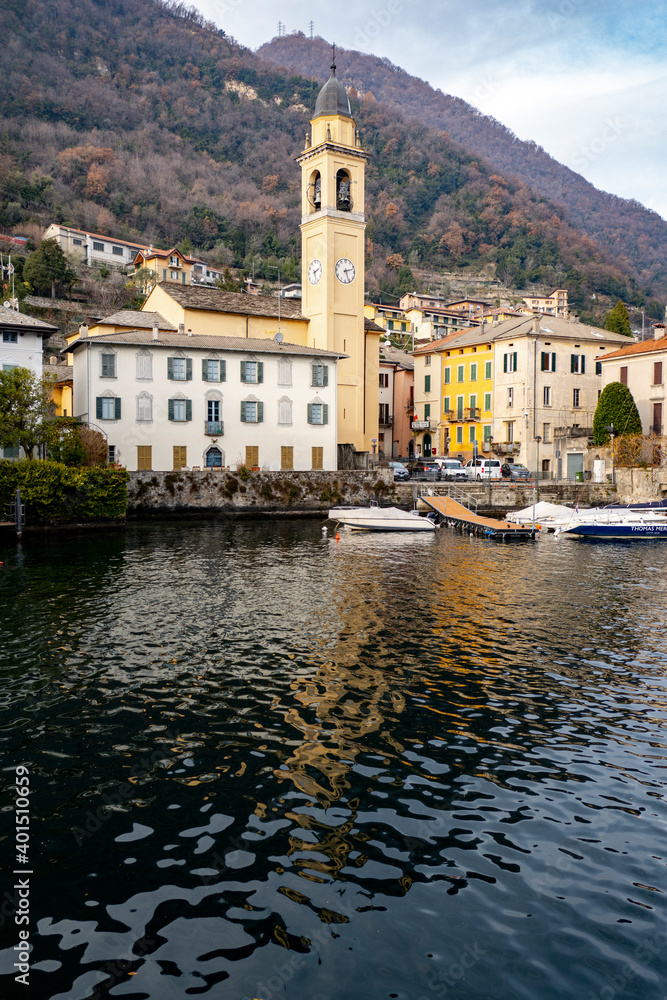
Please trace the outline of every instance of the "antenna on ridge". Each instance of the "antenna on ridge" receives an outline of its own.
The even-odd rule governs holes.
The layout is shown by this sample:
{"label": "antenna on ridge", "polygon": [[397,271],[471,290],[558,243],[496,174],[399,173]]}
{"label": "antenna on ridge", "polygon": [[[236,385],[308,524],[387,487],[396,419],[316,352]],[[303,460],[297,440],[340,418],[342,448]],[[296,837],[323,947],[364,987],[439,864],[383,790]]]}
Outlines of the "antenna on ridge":
{"label": "antenna on ridge", "polygon": [[314,23],[312,19],[311,19],[309,23],[310,37],[310,41],[312,42],[313,41],[314,29]]}

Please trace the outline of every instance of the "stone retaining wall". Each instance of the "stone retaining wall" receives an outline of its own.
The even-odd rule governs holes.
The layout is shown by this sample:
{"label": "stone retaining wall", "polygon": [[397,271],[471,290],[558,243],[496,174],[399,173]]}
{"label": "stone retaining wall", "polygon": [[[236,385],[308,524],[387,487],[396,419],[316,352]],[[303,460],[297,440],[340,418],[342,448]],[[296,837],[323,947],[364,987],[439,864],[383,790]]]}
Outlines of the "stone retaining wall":
{"label": "stone retaining wall", "polygon": [[171,472],[131,472],[128,484],[128,515],[140,516],[217,512],[232,514],[301,513],[320,513],[335,505],[366,505],[373,497],[383,502],[396,501],[392,469],[385,468],[365,471],[289,472],[208,470]]}

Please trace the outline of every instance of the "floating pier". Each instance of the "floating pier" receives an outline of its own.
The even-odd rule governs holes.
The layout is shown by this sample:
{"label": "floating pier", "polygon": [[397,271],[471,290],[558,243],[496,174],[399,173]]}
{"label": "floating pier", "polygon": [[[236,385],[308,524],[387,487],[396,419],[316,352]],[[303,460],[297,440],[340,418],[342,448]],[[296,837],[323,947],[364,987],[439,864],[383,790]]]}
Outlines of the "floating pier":
{"label": "floating pier", "polygon": [[504,520],[484,517],[476,513],[476,500],[468,496],[460,490],[456,491],[457,496],[435,496],[427,490],[421,496],[421,500],[439,515],[441,522],[450,523],[460,528],[485,537],[506,540],[526,540],[535,538],[537,531],[535,526],[517,525]]}

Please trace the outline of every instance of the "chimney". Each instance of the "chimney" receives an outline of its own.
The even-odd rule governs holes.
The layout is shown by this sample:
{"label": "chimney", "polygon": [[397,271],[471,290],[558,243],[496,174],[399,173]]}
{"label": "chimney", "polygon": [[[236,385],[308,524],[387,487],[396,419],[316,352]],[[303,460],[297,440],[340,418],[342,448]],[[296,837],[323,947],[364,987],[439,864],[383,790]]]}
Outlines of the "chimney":
{"label": "chimney", "polygon": [[193,336],[191,328],[188,328],[188,332],[187,333],[188,337],[192,337]]}
{"label": "chimney", "polygon": [[185,328],[184,323],[179,323],[178,326],[178,332],[181,336],[185,334]]}
{"label": "chimney", "polygon": [[57,365],[58,361],[57,357],[55,356],[50,356],[49,359],[49,364],[52,365]]}
{"label": "chimney", "polygon": [[159,338],[159,329],[157,324],[154,324],[152,330],[152,337],[153,341],[157,341]]}
{"label": "chimney", "polygon": [[83,338],[83,337],[87,337],[89,330],[88,325],[86,324],[81,324],[79,328],[79,336]]}
{"label": "chimney", "polygon": [[654,324],[654,339],[657,340],[662,339],[665,335],[665,324],[659,323]]}
{"label": "chimney", "polygon": [[533,334],[537,335],[539,333],[540,317],[539,315],[534,315],[532,322],[532,330]]}

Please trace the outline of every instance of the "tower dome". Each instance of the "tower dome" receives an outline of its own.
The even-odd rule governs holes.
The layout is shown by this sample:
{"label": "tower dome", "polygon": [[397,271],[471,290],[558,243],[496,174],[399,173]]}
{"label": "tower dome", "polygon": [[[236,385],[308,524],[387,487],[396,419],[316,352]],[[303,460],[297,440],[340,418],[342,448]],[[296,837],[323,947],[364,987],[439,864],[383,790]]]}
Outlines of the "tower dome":
{"label": "tower dome", "polygon": [[334,61],[331,66],[331,76],[321,89],[316,100],[314,118],[326,115],[341,115],[352,118],[350,103],[344,86],[336,77],[336,66]]}

